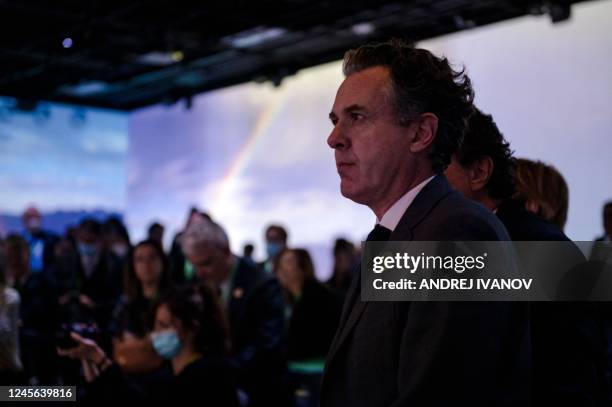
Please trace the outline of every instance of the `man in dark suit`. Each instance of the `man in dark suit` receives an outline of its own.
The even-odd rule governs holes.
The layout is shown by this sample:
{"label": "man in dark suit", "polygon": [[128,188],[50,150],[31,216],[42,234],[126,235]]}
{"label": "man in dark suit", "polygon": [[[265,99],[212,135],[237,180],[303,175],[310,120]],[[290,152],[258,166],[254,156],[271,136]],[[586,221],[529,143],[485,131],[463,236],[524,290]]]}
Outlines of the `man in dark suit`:
{"label": "man in dark suit", "polygon": [[[567,302],[555,303],[539,303],[531,304],[531,325],[533,360],[532,406],[558,405],[599,405],[605,399],[605,371],[602,345],[604,341],[597,326],[600,318],[597,304]],[[470,117],[461,147],[454,155],[446,173],[451,185],[467,197],[480,203],[495,213],[505,226],[513,241],[570,241],[560,228],[528,211],[523,203],[511,198],[514,193],[514,160],[510,146],[491,117],[476,109]],[[559,264],[577,264],[584,261],[584,256],[575,245],[567,243],[562,250],[555,250],[547,256],[541,251],[535,262],[547,257],[557,259]],[[548,246],[540,246],[540,250],[547,250]]]}
{"label": "man in dark suit", "polygon": [[515,192],[514,174],[515,170],[515,161],[510,146],[497,127],[491,116],[476,109],[469,119],[463,142],[459,150],[454,154],[450,164],[445,171],[446,176],[452,186],[467,197],[481,204],[495,213],[505,226],[512,240],[517,241],[535,240],[540,241],[569,241],[568,237],[555,225],[526,210],[525,205],[521,202],[512,198]]}
{"label": "man in dark suit", "polygon": [[182,235],[182,250],[194,267],[198,281],[210,284],[218,290],[228,318],[231,341],[231,362],[236,372],[239,386],[246,392],[249,398],[249,406],[265,406],[290,405],[291,394],[287,384],[286,364],[282,356],[282,337],[284,330],[284,305],[280,285],[275,277],[233,254],[230,250],[227,235],[221,226],[207,219],[203,219],[190,225]]}
{"label": "man in dark suit", "polygon": [[[377,224],[367,240],[441,241],[468,240],[484,241],[508,239],[505,229],[492,213],[451,189],[442,172],[460,143],[466,120],[472,109],[473,94],[469,79],[461,72],[452,71],[447,61],[421,49],[415,49],[399,41],[366,46],[347,52],[344,61],[345,80],[338,90],[330,117],[334,127],[327,141],[334,151],[343,196],[370,207],[377,217]],[[477,406],[524,405],[527,400],[529,353],[527,310],[522,304],[508,303],[448,302],[364,302],[360,300],[360,278],[358,274],[348,293],[339,327],[327,358],[321,393],[321,406],[432,406],[465,405]]]}
{"label": "man in dark suit", "polygon": [[33,273],[41,272],[48,272],[54,265],[55,258],[54,253],[54,249],[59,239],[55,234],[42,228],[42,216],[36,207],[30,207],[23,213],[22,218],[24,229],[24,237],[28,242],[30,248],[31,258],[31,263],[30,268]]}
{"label": "man in dark suit", "polygon": [[77,234],[77,247],[79,258],[78,266],[73,283],[75,291],[78,296],[78,301],[93,314],[102,331],[105,332],[110,321],[113,309],[121,294],[123,286],[123,279],[120,259],[103,245],[102,226],[98,221],[88,218],[81,221]]}

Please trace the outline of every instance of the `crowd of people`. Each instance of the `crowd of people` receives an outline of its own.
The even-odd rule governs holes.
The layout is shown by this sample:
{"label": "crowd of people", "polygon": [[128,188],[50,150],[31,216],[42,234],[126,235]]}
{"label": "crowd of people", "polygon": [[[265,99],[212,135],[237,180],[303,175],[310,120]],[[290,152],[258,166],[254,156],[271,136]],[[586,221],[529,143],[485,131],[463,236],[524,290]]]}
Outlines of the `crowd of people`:
{"label": "crowd of people", "polygon": [[[227,232],[211,215],[193,208],[182,231],[176,235],[167,253],[163,246],[164,225],[152,223],[146,240],[134,244],[120,219],[110,218],[102,222],[88,218],[59,237],[42,229],[42,214],[30,207],[23,215],[24,233],[7,235],[0,244],[0,379],[2,384],[79,385],[79,400],[187,401],[198,399],[208,405],[239,406],[348,405],[444,405],[445,400],[505,401],[503,405],[519,405],[524,395],[536,405],[596,405],[609,397],[612,333],[608,311],[575,305],[536,304],[530,309],[514,304],[411,304],[374,303],[366,309],[358,294],[360,246],[339,237],[333,247],[334,266],[329,281],[318,281],[309,251],[288,245],[288,230],[274,223],[264,231],[267,259],[255,262],[252,245],[246,245],[241,256],[231,252]],[[366,240],[476,240],[569,241],[563,230],[568,215],[569,189],[562,176],[551,164],[516,158],[492,117],[473,106],[473,94],[466,73],[452,71],[447,60],[394,41],[350,51],[345,59],[346,80],[339,91],[330,117],[334,128],[327,142],[335,151],[343,196],[373,208],[378,224]],[[612,240],[612,201],[603,207],[604,241]],[[412,131],[404,150],[391,146],[405,129]],[[381,91],[391,79],[397,103],[391,105]],[[524,387],[528,352],[532,390]],[[397,122],[391,123],[392,111],[404,105]],[[433,388],[435,382],[454,391]]]}
{"label": "crowd of people", "polygon": [[82,400],[102,400],[111,394],[137,400],[188,398],[203,392],[214,405],[293,405],[296,400],[306,405],[317,398],[318,386],[326,354],[337,326],[343,299],[358,257],[356,247],[346,239],[338,239],[334,248],[334,271],[330,280],[324,283],[317,280],[312,259],[307,249],[287,247],[288,233],[281,225],[270,225],[265,232],[267,258],[259,263],[249,256],[237,256],[230,251],[226,232],[204,212],[191,208],[185,228],[176,236],[168,253],[163,248],[164,227],[156,222],[149,227],[147,239],[133,245],[120,218],[112,217],[102,222],[88,217],[61,237],[45,230],[40,212],[32,206],[23,213],[24,233],[8,235],[0,244],[0,274],[4,295],[0,308],[3,323],[0,346],[0,376],[3,384],[48,385],[87,383],[81,390]]}

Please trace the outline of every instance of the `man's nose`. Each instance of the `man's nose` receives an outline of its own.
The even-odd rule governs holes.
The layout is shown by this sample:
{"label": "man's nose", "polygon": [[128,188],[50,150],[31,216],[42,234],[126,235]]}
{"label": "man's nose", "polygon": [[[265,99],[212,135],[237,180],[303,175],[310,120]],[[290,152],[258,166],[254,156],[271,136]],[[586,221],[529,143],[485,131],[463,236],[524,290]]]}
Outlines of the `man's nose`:
{"label": "man's nose", "polygon": [[340,150],[348,148],[349,144],[349,140],[348,139],[341,130],[339,125],[336,125],[328,137],[327,142],[329,146],[333,149],[338,149]]}

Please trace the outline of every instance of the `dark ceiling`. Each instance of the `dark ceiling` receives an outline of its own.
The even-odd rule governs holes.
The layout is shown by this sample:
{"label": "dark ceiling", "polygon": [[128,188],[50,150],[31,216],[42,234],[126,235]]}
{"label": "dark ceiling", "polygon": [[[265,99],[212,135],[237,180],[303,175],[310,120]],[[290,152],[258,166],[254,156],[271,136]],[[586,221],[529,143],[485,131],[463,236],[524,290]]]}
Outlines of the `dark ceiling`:
{"label": "dark ceiling", "polygon": [[555,22],[569,18],[572,1],[529,1],[416,0],[399,2],[357,0],[352,2],[291,0],[192,2],[160,0],[154,1],[0,0],[0,95],[17,97],[21,109],[33,108],[40,99],[124,110],[130,110],[157,103],[171,103],[201,92],[252,80],[280,83],[283,78],[303,68],[339,59],[347,49],[365,42],[383,40],[393,36],[415,41],[529,14],[546,14]]}

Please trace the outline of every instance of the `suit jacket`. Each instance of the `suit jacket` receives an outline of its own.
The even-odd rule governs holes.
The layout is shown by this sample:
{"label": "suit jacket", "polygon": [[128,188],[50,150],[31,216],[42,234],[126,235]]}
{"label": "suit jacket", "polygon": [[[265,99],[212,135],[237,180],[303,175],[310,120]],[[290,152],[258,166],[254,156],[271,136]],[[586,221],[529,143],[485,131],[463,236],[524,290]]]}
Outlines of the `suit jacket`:
{"label": "suit jacket", "polygon": [[555,225],[526,210],[523,203],[517,200],[510,199],[501,203],[498,207],[496,214],[507,230],[512,241],[569,241],[570,239]]}
{"label": "suit jacket", "polygon": [[[360,273],[358,273],[347,297],[340,324],[328,355],[321,391],[321,406],[381,407],[396,406],[440,406],[459,405],[482,406],[522,406],[528,404],[529,337],[527,305],[519,303],[437,302],[360,302]],[[444,176],[438,175],[424,187],[404,214],[389,240],[442,241],[507,240],[508,236],[504,228],[491,212],[452,190]]]}
{"label": "suit jacket", "polygon": [[[606,376],[610,377],[610,368],[606,364],[606,354],[607,340],[602,334],[604,327],[610,324],[609,310],[610,306],[606,303],[584,302],[537,302],[531,304],[531,323],[533,366],[532,406],[584,406],[605,405],[607,388]],[[571,241],[568,237],[555,225],[527,211],[521,202],[514,200],[507,200],[500,205],[496,214],[505,226],[513,241]],[[563,260],[559,260],[559,264],[574,264],[585,261],[584,256],[577,246],[571,244],[561,254],[558,250],[543,258],[563,256]],[[586,281],[588,270],[581,267],[571,272],[579,274],[579,280]]]}
{"label": "suit jacket", "polygon": [[284,304],[281,288],[275,276],[262,271],[252,264],[238,257],[238,264],[234,273],[227,306],[232,344],[232,355],[231,362],[238,374],[238,384],[248,393],[254,405],[278,405],[276,398],[285,396],[282,387],[286,366],[283,356],[282,343],[284,328]]}
{"label": "suit jacket", "polygon": [[313,280],[306,283],[301,296],[293,307],[287,333],[287,352],[289,360],[294,361],[313,359],[321,359],[326,356],[338,325],[342,304],[336,295],[328,287],[317,281]]}

